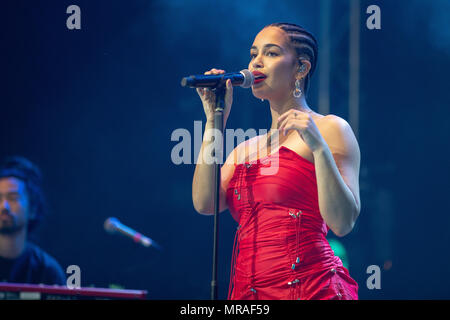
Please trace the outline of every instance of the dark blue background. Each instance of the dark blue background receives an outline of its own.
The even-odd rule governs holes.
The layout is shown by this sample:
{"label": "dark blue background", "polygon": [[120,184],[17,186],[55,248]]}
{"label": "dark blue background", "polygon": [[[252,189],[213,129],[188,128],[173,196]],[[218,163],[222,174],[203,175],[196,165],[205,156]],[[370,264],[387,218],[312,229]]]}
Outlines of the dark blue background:
{"label": "dark blue background", "polygon": [[[45,190],[52,210],[41,230],[37,243],[58,259],[63,267],[76,263],[82,269],[82,286],[107,287],[113,283],[129,289],[148,289],[150,299],[208,299],[210,288],[213,219],[194,212],[191,197],[191,187],[194,165],[174,165],[171,160],[171,133],[179,127],[193,132],[194,120],[205,120],[200,100],[194,90],[180,87],[180,78],[216,67],[231,71],[247,68],[252,40],[264,25],[274,22],[288,21],[300,24],[319,37],[319,1],[186,1],[86,1],[9,1],[3,5],[1,20],[2,71],[0,127],[0,156],[19,154],[29,158],[40,166],[45,176]],[[449,111],[450,31],[447,14],[450,8],[448,0],[398,0],[394,1],[361,1],[361,73],[359,141],[361,152],[361,214],[353,232],[340,240],[348,251],[351,275],[360,283],[360,299],[413,299],[450,298],[449,215]],[[348,39],[349,0],[332,1],[331,113],[348,120]],[[237,88],[228,128],[270,128],[270,115],[267,103],[254,98],[249,90]],[[236,224],[227,212],[220,215],[219,280],[219,299],[227,297],[232,246]],[[165,252],[138,247],[130,240],[105,234],[102,221],[112,215],[162,244]],[[365,25],[367,7],[373,3],[381,6],[382,30],[368,30]],[[381,290],[368,290],[366,268],[374,264],[382,267]],[[80,5],[82,30],[68,30],[66,8],[72,4]],[[318,75],[313,77],[309,105],[317,112]],[[382,268],[390,259],[393,268]]]}

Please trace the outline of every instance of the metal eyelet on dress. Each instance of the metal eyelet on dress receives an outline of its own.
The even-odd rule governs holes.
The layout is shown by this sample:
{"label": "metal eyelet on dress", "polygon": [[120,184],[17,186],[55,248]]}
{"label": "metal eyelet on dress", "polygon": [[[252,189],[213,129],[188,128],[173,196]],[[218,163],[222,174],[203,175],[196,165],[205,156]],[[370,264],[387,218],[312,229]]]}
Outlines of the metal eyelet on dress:
{"label": "metal eyelet on dress", "polygon": [[293,285],[299,282],[299,279],[296,279],[291,282],[288,282],[288,285]]}
{"label": "metal eyelet on dress", "polygon": [[302,213],[302,211],[300,210],[296,212],[295,211],[291,209],[290,211],[289,209],[289,215],[293,217],[294,218],[298,218]]}

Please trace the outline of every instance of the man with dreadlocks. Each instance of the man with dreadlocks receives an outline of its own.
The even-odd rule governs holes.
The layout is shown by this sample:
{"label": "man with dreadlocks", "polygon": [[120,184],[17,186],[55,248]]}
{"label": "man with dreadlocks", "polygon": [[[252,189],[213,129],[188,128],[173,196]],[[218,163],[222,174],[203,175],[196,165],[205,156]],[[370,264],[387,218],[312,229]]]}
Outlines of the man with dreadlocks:
{"label": "man with dreadlocks", "polygon": [[29,234],[34,231],[44,214],[45,208],[41,182],[41,175],[39,169],[28,160],[22,157],[9,157],[0,166],[0,281],[34,284],[61,285],[66,285],[66,277],[61,267],[56,260],[36,245],[30,242],[28,238]]}
{"label": "man with dreadlocks", "polygon": [[[274,23],[263,28],[257,35],[251,47],[249,69],[257,79],[252,86],[253,96],[270,102],[271,132],[251,138],[237,146],[229,155],[221,171],[220,212],[228,208],[239,225],[236,232],[229,291],[229,299],[307,299],[358,299],[358,285],[350,276],[339,257],[335,256],[325,236],[330,229],[339,237],[343,237],[351,231],[360,212],[359,183],[360,152],[356,138],[350,126],[345,120],[334,115],[321,115],[311,110],[306,101],[309,82],[317,63],[317,43],[313,35],[298,25],[287,23]],[[202,214],[213,214],[214,166],[203,160],[213,140],[207,130],[213,127],[215,96],[213,91],[206,89],[197,89],[207,118],[204,138],[194,174],[192,196],[195,209]],[[231,108],[233,88],[228,80],[225,100],[224,121],[226,122]],[[264,173],[273,163],[277,163],[277,170],[271,174]],[[225,70],[213,69],[204,74],[222,74]]]}

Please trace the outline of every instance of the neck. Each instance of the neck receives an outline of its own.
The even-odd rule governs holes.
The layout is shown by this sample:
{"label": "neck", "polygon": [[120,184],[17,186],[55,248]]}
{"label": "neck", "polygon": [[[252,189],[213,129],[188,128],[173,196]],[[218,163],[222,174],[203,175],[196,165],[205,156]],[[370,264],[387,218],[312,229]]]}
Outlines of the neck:
{"label": "neck", "polygon": [[19,257],[22,253],[25,247],[26,241],[26,228],[23,229],[14,234],[0,234],[0,256],[5,258],[12,259]]}
{"label": "neck", "polygon": [[286,112],[291,109],[295,109],[304,112],[312,112],[307,103],[303,94],[300,98],[290,97],[284,100],[270,101],[270,105],[272,120],[271,129],[278,129],[278,124],[277,122],[279,117]]}

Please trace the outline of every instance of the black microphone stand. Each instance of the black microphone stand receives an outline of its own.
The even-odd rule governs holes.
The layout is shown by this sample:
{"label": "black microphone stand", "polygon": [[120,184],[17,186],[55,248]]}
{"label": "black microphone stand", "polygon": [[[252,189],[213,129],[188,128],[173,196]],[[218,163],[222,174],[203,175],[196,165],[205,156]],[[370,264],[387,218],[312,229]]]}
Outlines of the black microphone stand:
{"label": "black microphone stand", "polygon": [[219,138],[220,139],[219,144],[218,153],[216,153],[216,148],[214,148],[215,168],[215,179],[214,202],[214,229],[213,252],[212,272],[211,291],[211,300],[217,300],[218,293],[217,278],[218,247],[218,230],[219,220],[220,198],[221,176],[221,167],[220,163],[223,158],[223,117],[223,113],[225,106],[226,82],[220,81],[218,85],[212,90],[216,96],[216,101],[214,117],[214,125],[215,133],[220,133]]}

